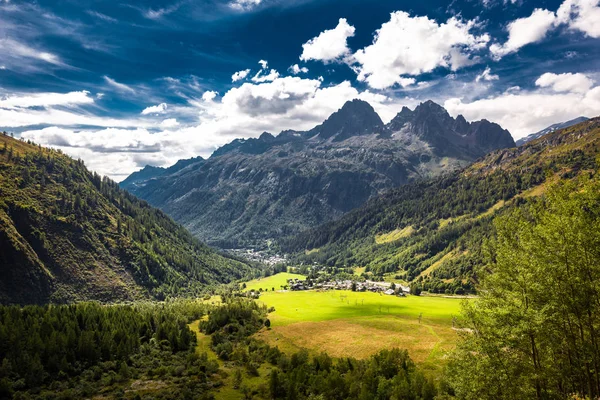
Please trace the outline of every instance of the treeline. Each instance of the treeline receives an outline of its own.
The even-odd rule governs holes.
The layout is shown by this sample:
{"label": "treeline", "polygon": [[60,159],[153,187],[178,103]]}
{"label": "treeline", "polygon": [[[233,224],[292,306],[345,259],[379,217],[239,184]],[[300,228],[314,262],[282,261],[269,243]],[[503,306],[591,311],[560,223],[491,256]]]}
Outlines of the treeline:
{"label": "treeline", "polygon": [[[206,371],[219,368],[195,354],[196,335],[188,328],[188,322],[201,317],[207,310],[202,303],[190,301],[179,301],[162,304],[141,303],[134,305],[103,306],[95,303],[84,303],[66,306],[0,306],[0,398],[26,399],[30,398],[61,399],[76,399],[103,392],[122,397],[124,382],[142,377],[180,380],[170,383],[171,387],[164,393],[157,391],[157,398],[182,398],[172,394],[187,392],[190,384],[198,394],[208,391]],[[184,376],[193,376],[192,380],[179,379]]]}

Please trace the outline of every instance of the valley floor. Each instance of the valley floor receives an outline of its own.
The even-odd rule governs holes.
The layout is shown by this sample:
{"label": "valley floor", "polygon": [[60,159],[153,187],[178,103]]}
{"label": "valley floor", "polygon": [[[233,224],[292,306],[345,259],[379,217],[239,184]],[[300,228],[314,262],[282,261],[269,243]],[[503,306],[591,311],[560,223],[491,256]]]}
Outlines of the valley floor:
{"label": "valley floor", "polygon": [[275,311],[269,314],[272,329],[264,329],[256,335],[272,346],[277,346],[283,351],[291,353],[303,348],[316,353],[323,351],[334,357],[345,357],[366,358],[384,348],[394,348],[407,349],[412,359],[427,369],[438,370],[445,355],[456,343],[457,334],[453,327],[454,319],[459,317],[461,300],[452,298],[408,296],[398,297],[369,292],[329,291],[321,292],[315,291],[281,292],[264,292],[259,300],[270,307],[274,307]]}

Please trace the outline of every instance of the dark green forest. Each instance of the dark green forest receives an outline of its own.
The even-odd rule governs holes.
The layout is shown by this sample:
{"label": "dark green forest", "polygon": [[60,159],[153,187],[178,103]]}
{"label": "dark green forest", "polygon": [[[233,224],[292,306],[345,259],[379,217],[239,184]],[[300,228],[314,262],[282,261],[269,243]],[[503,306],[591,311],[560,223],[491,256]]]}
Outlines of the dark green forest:
{"label": "dark green forest", "polygon": [[253,268],[247,263],[221,255],[200,242],[161,211],[119,188],[118,184],[89,171],[81,160],[74,160],[56,151],[0,135],[0,255],[0,300],[4,303],[41,303],[49,301],[97,300],[108,301],[152,298],[161,300],[171,296],[188,296],[201,294],[210,285],[229,282],[251,274]]}
{"label": "dark green forest", "polygon": [[191,393],[201,394],[209,390],[207,376],[218,367],[194,352],[196,337],[186,324],[202,316],[206,309],[201,303],[186,301],[160,304],[142,303],[127,305],[104,306],[94,303],[57,306],[0,306],[0,398],[28,399],[32,398],[55,399],[77,399],[103,393],[115,398],[124,397],[123,383],[135,380],[159,379],[168,383],[169,387],[162,390],[152,390],[154,398],[192,398]]}

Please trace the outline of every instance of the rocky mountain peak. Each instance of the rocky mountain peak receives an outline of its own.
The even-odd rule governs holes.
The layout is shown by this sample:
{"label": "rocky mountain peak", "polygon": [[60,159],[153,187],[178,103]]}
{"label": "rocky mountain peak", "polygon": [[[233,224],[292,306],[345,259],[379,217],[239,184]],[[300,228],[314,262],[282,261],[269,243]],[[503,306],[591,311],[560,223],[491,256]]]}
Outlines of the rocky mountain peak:
{"label": "rocky mountain peak", "polygon": [[265,141],[269,141],[275,139],[275,136],[270,133],[265,131],[260,135],[259,140]]}
{"label": "rocky mountain peak", "polygon": [[309,131],[307,136],[312,137],[318,136],[319,139],[326,140],[331,138],[335,141],[340,141],[353,136],[375,133],[380,133],[383,129],[384,125],[380,117],[369,103],[356,99],[351,101],[346,102],[341,109],[331,115],[325,122]]}

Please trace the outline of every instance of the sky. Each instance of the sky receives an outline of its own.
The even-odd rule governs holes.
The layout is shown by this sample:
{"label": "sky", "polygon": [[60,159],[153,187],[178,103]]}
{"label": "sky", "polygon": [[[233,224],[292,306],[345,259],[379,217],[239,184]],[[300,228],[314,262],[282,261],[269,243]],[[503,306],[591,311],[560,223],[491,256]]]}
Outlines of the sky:
{"label": "sky", "polygon": [[258,137],[264,130],[276,134],[285,129],[306,130],[320,123],[349,100],[359,98],[369,102],[387,123],[404,106],[411,108],[430,99],[444,106],[453,117],[462,114],[469,120],[488,119],[508,129],[515,139],[578,116],[600,116],[600,0],[527,1],[517,0],[390,1],[386,0],[88,0],[32,1],[0,0],[0,129],[83,159],[89,168],[118,181],[146,165],[169,166],[182,159],[198,156],[208,157],[218,147],[236,138]]}

